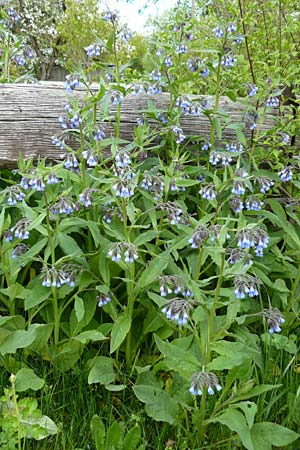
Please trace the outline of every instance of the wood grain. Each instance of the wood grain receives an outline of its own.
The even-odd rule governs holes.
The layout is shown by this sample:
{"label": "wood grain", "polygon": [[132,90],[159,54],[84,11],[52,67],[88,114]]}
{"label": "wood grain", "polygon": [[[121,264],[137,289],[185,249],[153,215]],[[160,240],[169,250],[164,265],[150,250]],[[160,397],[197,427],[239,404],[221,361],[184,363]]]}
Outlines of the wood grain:
{"label": "wood grain", "polygon": [[[51,143],[51,137],[62,130],[57,118],[64,113],[63,109],[69,97],[78,96],[83,101],[85,94],[85,90],[79,89],[72,95],[66,93],[63,82],[40,82],[36,84],[0,84],[0,167],[16,167],[19,153],[23,154],[24,158],[41,158],[58,159],[62,151]],[[162,111],[168,110],[170,102],[169,94],[165,93],[151,96],[143,95],[136,96],[130,95],[126,96],[121,106],[121,126],[120,137],[130,141],[136,121],[148,108],[149,100],[157,108]],[[184,132],[187,136],[196,135],[209,139],[210,123],[208,117],[201,115],[199,116],[182,116],[181,123]],[[221,97],[219,107],[219,117],[223,120],[230,119],[231,123],[242,122],[247,108],[245,104],[231,101],[226,97]],[[278,114],[278,110],[274,110],[272,114],[267,115],[264,122],[261,126],[261,130],[269,130],[274,124],[275,118]],[[229,128],[225,128],[222,138],[227,139],[236,139],[235,131]],[[102,126],[108,137],[113,133],[113,125],[105,122]],[[211,97],[199,96],[200,101],[208,100],[213,108],[215,99]],[[150,118],[149,123],[157,126],[157,122]],[[113,117],[117,109],[112,106],[111,113]],[[249,131],[245,131],[246,136],[249,136]],[[93,91],[98,92],[94,86]]]}

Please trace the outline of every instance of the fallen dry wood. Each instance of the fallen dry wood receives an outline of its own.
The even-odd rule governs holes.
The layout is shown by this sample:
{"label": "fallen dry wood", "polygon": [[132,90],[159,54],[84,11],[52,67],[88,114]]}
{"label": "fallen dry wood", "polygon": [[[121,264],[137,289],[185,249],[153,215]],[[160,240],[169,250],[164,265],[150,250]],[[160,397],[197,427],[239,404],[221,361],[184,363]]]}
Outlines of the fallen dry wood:
{"label": "fallen dry wood", "polygon": [[[62,82],[42,82],[35,84],[0,84],[0,167],[15,167],[20,151],[26,159],[31,158],[46,157],[50,159],[58,159],[62,151],[51,143],[51,137],[62,130],[57,118],[63,113],[64,106],[68,101],[68,96]],[[130,141],[137,117],[141,117],[142,112],[146,110],[149,99],[159,110],[169,110],[169,95],[165,93],[158,95],[150,96],[144,95],[134,96],[130,95],[126,97],[122,103],[121,112],[121,137]],[[204,115],[198,116],[182,116],[181,125],[186,135],[199,135],[209,139],[210,125],[208,118]],[[226,96],[220,99],[219,112],[225,112],[230,118],[232,123],[242,121],[246,109],[245,105],[230,101]],[[262,126],[262,130],[269,130],[274,124],[274,116],[279,114],[275,109],[273,115],[268,114]],[[224,139],[235,139],[236,135],[234,130],[226,128],[223,134]],[[113,131],[113,126],[105,122],[102,126],[108,137]],[[83,98],[85,90],[75,90],[76,95]],[[214,98],[210,96],[209,100],[213,106]],[[115,107],[112,107],[112,115],[115,111]],[[202,99],[208,99],[202,95]]]}

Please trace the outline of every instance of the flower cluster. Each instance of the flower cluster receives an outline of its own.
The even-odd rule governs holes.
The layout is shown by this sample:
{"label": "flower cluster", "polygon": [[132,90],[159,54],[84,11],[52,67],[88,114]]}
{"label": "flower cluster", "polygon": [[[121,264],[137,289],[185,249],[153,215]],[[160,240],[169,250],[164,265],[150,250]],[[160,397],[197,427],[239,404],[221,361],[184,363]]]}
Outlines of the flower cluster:
{"label": "flower cluster", "polygon": [[77,171],[78,169],[78,161],[74,153],[69,153],[61,155],[61,158],[65,158],[64,161],[64,166],[66,169],[70,169],[72,171]]}
{"label": "flower cluster", "polygon": [[200,372],[194,373],[191,378],[191,383],[192,381],[191,387],[189,390],[192,395],[197,395],[201,396],[203,393],[203,389],[207,390],[208,394],[211,395],[215,394],[215,388],[217,392],[222,390],[221,384],[220,386],[217,376],[212,372],[207,372],[203,370]]}
{"label": "flower cluster", "polygon": [[79,196],[79,200],[82,204],[83,202],[84,207],[88,208],[92,206],[92,198],[93,196],[98,190],[94,188],[86,188]]}
{"label": "flower cluster", "polygon": [[16,238],[21,239],[28,239],[29,237],[29,232],[28,228],[30,223],[28,219],[27,218],[23,218],[20,220],[10,229],[11,235],[14,235]]}
{"label": "flower cluster", "polygon": [[234,249],[228,249],[227,252],[229,255],[228,262],[231,264],[236,264],[242,261],[243,261],[244,266],[248,267],[252,265],[252,263],[253,263],[251,254],[244,249],[236,248],[232,248]]}
{"label": "flower cluster", "polygon": [[280,325],[284,323],[285,321],[280,312],[277,308],[268,308],[270,309],[265,309],[262,313],[263,317],[266,321],[267,324],[269,328],[269,332],[270,334],[282,332],[281,331]]}
{"label": "flower cluster", "polygon": [[25,197],[25,193],[23,192],[19,186],[15,185],[14,186],[8,187],[5,191],[5,193],[7,197],[7,203],[11,206],[13,206],[17,204],[17,202],[21,202]]}
{"label": "flower cluster", "polygon": [[192,297],[193,295],[189,288],[188,289],[180,276],[172,275],[164,275],[159,277],[158,277],[160,288],[159,286],[160,294],[163,298],[172,293],[176,294],[176,295],[180,293],[185,297]]}
{"label": "flower cluster", "polygon": [[148,191],[152,195],[154,200],[156,200],[156,201],[160,199],[164,191],[164,180],[162,176],[160,175],[152,175],[146,172],[144,172],[142,181],[141,182],[140,186]]}
{"label": "flower cluster", "polygon": [[118,262],[122,260],[122,257],[124,257],[124,261],[128,263],[131,263],[138,258],[138,254],[135,246],[131,243],[121,242],[116,242],[118,243],[113,243],[110,247],[108,252],[108,256],[112,259],[112,261]]}
{"label": "flower cluster", "polygon": [[98,304],[99,307],[102,307],[109,303],[111,301],[111,297],[107,294],[101,293],[96,297]]}
{"label": "flower cluster", "polygon": [[234,278],[235,290],[234,289],[235,294],[238,299],[244,299],[247,295],[252,298],[253,297],[258,296],[258,288],[259,280],[255,277],[248,275],[249,274],[245,274],[243,275],[238,275]]}
{"label": "flower cluster", "polygon": [[256,256],[263,256],[263,251],[268,245],[269,241],[269,237],[266,231],[258,227],[250,229],[245,229],[241,230],[238,234],[238,239],[237,246],[242,249],[254,248]]}
{"label": "flower cluster", "polygon": [[210,154],[209,161],[212,165],[218,165],[220,162],[222,166],[226,166],[230,164],[232,161],[232,155],[227,153],[223,152],[212,151]]}
{"label": "flower cluster", "polygon": [[203,197],[202,198],[209,200],[215,200],[216,198],[216,193],[215,188],[213,184],[209,184],[204,186],[199,190],[199,194]]}
{"label": "flower cluster", "polygon": [[98,157],[94,153],[92,150],[86,150],[82,151],[82,156],[86,161],[88,166],[90,167],[94,167],[97,165],[98,161]]}
{"label": "flower cluster", "polygon": [[59,288],[60,287],[67,284],[71,287],[75,287],[76,277],[78,274],[78,267],[72,264],[64,264],[58,269],[53,266],[49,268],[44,266],[41,272],[42,285],[46,287],[51,287],[51,286]]}
{"label": "flower cluster", "polygon": [[101,52],[101,48],[99,44],[95,43],[91,44],[87,47],[85,49],[86,52],[88,57],[91,58],[93,58],[95,56],[100,56]]}
{"label": "flower cluster", "polygon": [[72,75],[66,75],[66,79],[65,86],[66,90],[68,93],[72,93],[76,88],[80,87],[80,85],[79,74],[74,74]]}
{"label": "flower cluster", "polygon": [[16,259],[20,256],[24,255],[29,249],[29,248],[26,244],[22,243],[19,243],[14,249],[12,254],[12,258],[15,259]]}
{"label": "flower cluster", "polygon": [[172,131],[175,136],[175,140],[177,144],[179,144],[185,141],[186,137],[183,133],[183,131],[180,127],[176,126],[175,125],[172,129]]}
{"label": "flower cluster", "polygon": [[157,209],[167,212],[167,216],[170,223],[172,225],[183,223],[186,223],[186,221],[182,216],[183,212],[181,208],[174,202],[167,202],[157,205]]}
{"label": "flower cluster", "polygon": [[201,225],[197,227],[192,236],[189,240],[188,242],[192,245],[190,246],[195,249],[199,247],[203,241],[209,237],[209,232],[208,228],[205,225]]}
{"label": "flower cluster", "polygon": [[293,176],[293,167],[291,166],[286,166],[288,167],[284,167],[278,174],[282,181],[287,182],[291,180],[292,180]]}
{"label": "flower cluster", "polygon": [[193,308],[195,304],[194,300],[181,298],[177,297],[179,298],[174,298],[168,301],[164,307],[163,307],[162,311],[166,316],[169,319],[176,321],[180,325],[185,325],[188,321],[190,312]]}
{"label": "flower cluster", "polygon": [[56,216],[59,214],[64,214],[69,215],[67,214],[72,214],[74,210],[78,210],[78,206],[74,204],[72,200],[65,196],[63,197],[62,197],[51,206],[50,209],[51,213],[55,215]]}

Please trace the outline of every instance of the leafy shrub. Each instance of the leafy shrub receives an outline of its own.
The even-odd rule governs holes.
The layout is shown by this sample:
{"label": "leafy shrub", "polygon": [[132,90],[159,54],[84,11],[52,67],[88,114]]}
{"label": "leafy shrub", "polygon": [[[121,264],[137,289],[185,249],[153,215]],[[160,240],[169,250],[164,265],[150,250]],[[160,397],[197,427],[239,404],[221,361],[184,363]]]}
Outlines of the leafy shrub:
{"label": "leafy shrub", "polygon": [[[223,442],[253,450],[261,450],[288,445],[296,440],[298,398],[297,383],[297,322],[300,272],[299,255],[299,161],[291,144],[297,130],[295,105],[286,105],[282,80],[260,78],[256,84],[244,76],[249,66],[244,20],[233,20],[231,15],[208,17],[216,26],[207,28],[208,40],[215,48],[201,47],[201,30],[196,20],[180,20],[173,25],[167,40],[162,39],[152,59],[153,68],[150,74],[134,82],[126,79],[126,65],[119,64],[119,39],[129,39],[120,31],[117,12],[109,11],[105,16],[113,31],[106,43],[95,41],[85,48],[93,66],[104,51],[111,54],[110,64],[99,63],[99,83],[96,89],[89,86],[84,100],[73,95],[82,82],[87,84],[84,73],[67,76],[66,87],[71,96],[61,117],[62,133],[52,139],[63,154],[62,160],[52,164],[20,160],[15,182],[1,193],[2,281],[0,296],[3,311],[0,349],[5,369],[34,356],[47,359],[53,367],[64,373],[76,367],[85,367],[89,385],[101,385],[111,392],[129,391],[128,382],[132,383],[135,397],[145,405],[145,413],[156,421],[170,424],[177,433],[178,448],[201,448],[209,443],[220,449]],[[148,106],[137,120],[131,141],[122,138],[122,105],[132,96],[148,94]],[[192,116],[205,116],[210,126],[209,134],[201,136],[185,131],[182,124]],[[236,119],[219,107],[225,92],[244,113]],[[190,92],[205,91],[206,85],[213,98],[186,95],[187,86]],[[270,112],[275,118],[268,130],[262,126]],[[105,121],[111,124],[114,133],[107,136],[102,128]],[[104,429],[104,424],[95,415],[92,426],[96,423]],[[114,425],[121,433],[124,425]]]}

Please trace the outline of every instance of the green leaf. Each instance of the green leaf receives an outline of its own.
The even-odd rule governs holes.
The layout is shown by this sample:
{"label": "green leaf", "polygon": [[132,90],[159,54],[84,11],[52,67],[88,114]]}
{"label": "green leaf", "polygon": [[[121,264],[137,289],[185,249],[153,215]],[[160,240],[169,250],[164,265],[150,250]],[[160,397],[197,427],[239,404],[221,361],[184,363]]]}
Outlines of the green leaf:
{"label": "green leaf", "polygon": [[105,435],[106,435],[104,423],[103,422],[98,415],[94,415],[91,420],[90,424],[91,434],[96,446],[96,450],[105,450]]}
{"label": "green leaf", "polygon": [[34,279],[27,287],[24,292],[24,300],[25,298],[24,306],[25,310],[27,310],[36,306],[48,299],[48,298],[51,294],[51,289],[50,289],[46,287],[42,286],[41,281],[37,279]]}
{"label": "green leaf", "polygon": [[124,450],[134,450],[137,446],[141,438],[141,430],[138,424],[135,424],[127,433],[124,439],[123,446]]}
{"label": "green leaf", "polygon": [[159,231],[151,230],[146,232],[145,232],[136,237],[133,243],[137,246],[140,246],[156,238],[160,234]]}
{"label": "green leaf", "polygon": [[263,450],[254,447],[251,436],[249,427],[245,419],[244,415],[240,412],[233,408],[228,408],[225,412],[216,418],[210,420],[207,422],[218,422],[228,427],[232,431],[236,432],[239,436],[244,446],[248,450]]}
{"label": "green leaf", "polygon": [[107,447],[113,449],[113,448],[117,449],[121,443],[123,431],[121,424],[115,421],[109,428],[107,432],[107,437],[106,441]]}
{"label": "green leaf", "polygon": [[62,249],[65,254],[66,255],[70,256],[70,255],[74,256],[78,256],[82,255],[82,250],[77,243],[73,238],[67,235],[62,233],[58,233],[58,240],[60,248]]}
{"label": "green leaf", "polygon": [[153,386],[143,385],[135,385],[133,389],[137,398],[141,401],[146,404],[145,408],[148,415],[158,421],[166,422],[172,425],[175,421],[178,411],[178,406],[176,400],[173,398],[166,392],[159,388]]}
{"label": "green leaf", "polygon": [[242,402],[234,404],[234,407],[236,407],[240,408],[243,412],[246,418],[246,420],[250,429],[251,429],[254,423],[254,419],[257,412],[257,406],[254,402],[246,401],[244,402]]}
{"label": "green leaf", "polygon": [[74,307],[77,320],[79,322],[83,319],[85,312],[85,308],[84,303],[82,299],[76,295],[75,298],[75,302]]}
{"label": "green leaf", "polygon": [[25,348],[29,346],[35,340],[36,336],[36,332],[35,328],[29,327],[28,331],[24,330],[17,330],[11,333],[2,343],[0,347],[0,354],[5,355],[9,353],[15,353],[17,349],[21,348]]}
{"label": "green leaf", "polygon": [[26,437],[30,438],[34,438],[36,440],[41,440],[51,435],[57,434],[58,430],[56,424],[47,416],[43,415],[39,417],[35,415],[30,415],[25,418],[24,417],[20,420],[23,427],[26,427]]}
{"label": "green leaf", "polygon": [[193,373],[198,370],[201,365],[201,361],[190,351],[186,349],[172,343],[165,342],[159,337],[155,334],[155,341],[157,346],[159,350],[165,357],[164,361],[167,366],[170,370],[174,370],[179,372],[188,377]]}
{"label": "green leaf", "polygon": [[26,368],[22,368],[24,369],[20,369],[16,374],[16,376],[15,387],[16,391],[21,392],[25,391],[29,389],[36,391],[40,389],[44,386],[45,382],[42,378],[40,378],[36,375],[32,369]]}
{"label": "green leaf", "polygon": [[119,385],[111,384],[107,384],[109,385],[105,385],[105,389],[109,391],[116,392],[118,392],[123,390],[127,387],[126,386],[125,384],[117,384]]}
{"label": "green leaf", "polygon": [[2,206],[2,210],[0,214],[0,236],[2,236],[3,227],[4,223],[5,215],[5,208],[6,207]]}
{"label": "green leaf", "polygon": [[89,373],[88,378],[88,384],[99,383],[103,385],[107,385],[113,383],[115,380],[115,374],[113,368],[113,359],[103,356],[99,356],[94,358],[92,367]]}
{"label": "green leaf", "polygon": [[254,424],[251,430],[251,435],[255,450],[272,450],[272,446],[279,447],[284,447],[284,448],[296,440],[299,439],[300,435],[299,434],[280,425],[274,423],[268,422],[263,422],[261,423]]}
{"label": "green leaf", "polygon": [[239,401],[248,399],[257,396],[274,389],[280,388],[283,385],[267,385],[261,384],[263,385],[253,387],[253,388],[244,393],[237,394],[237,396],[233,398],[233,401]]}
{"label": "green leaf", "polygon": [[77,362],[81,356],[84,348],[80,342],[74,340],[70,340],[63,345],[60,349],[59,353],[56,353],[53,358],[53,364],[59,369],[64,372],[74,367]]}
{"label": "green leaf", "polygon": [[53,324],[32,324],[32,326],[36,331],[36,337],[33,343],[28,346],[26,347],[32,351],[37,352],[39,352],[44,351],[53,330]]}
{"label": "green leaf", "polygon": [[120,346],[126,337],[131,327],[131,319],[128,315],[126,311],[122,313],[114,324],[112,329],[111,336],[110,349],[110,353],[112,353],[116,351]]}
{"label": "green leaf", "polygon": [[254,348],[246,347],[244,343],[225,341],[219,341],[219,342],[212,344],[212,349],[219,354],[223,356],[216,357],[208,366],[209,370],[218,370],[231,369],[235,367],[239,366],[244,363],[248,360],[254,360],[260,355]]}
{"label": "green leaf", "polygon": [[107,340],[108,338],[106,337],[100,332],[96,330],[90,330],[82,332],[78,335],[73,337],[73,339],[74,339],[84,344],[85,344],[90,341],[98,341]]}
{"label": "green leaf", "polygon": [[31,260],[35,255],[39,254],[41,250],[45,247],[49,240],[47,239],[49,238],[43,238],[34,245],[23,255],[21,255],[22,261],[24,261]]}
{"label": "green leaf", "polygon": [[160,275],[161,275],[163,271],[167,266],[169,262],[169,258],[165,257],[164,259],[160,256],[154,258],[147,267],[143,270],[141,275],[135,287],[135,293],[138,294],[142,290],[143,290],[150,284]]}
{"label": "green leaf", "polygon": [[0,316],[0,328],[4,327],[6,324],[8,329],[14,328],[15,329],[23,329],[25,326],[25,320],[23,316],[17,315],[13,315],[15,316]]}

